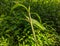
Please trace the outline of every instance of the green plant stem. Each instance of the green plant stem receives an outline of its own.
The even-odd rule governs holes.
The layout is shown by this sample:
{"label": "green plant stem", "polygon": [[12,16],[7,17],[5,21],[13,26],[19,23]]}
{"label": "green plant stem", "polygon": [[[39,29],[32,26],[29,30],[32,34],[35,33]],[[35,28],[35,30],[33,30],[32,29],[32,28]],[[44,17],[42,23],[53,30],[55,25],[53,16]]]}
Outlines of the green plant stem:
{"label": "green plant stem", "polygon": [[30,10],[30,5],[29,8],[29,12],[28,10],[29,17],[29,21],[31,25],[31,27],[33,34],[36,45],[37,46],[37,42],[34,29],[32,22]]}

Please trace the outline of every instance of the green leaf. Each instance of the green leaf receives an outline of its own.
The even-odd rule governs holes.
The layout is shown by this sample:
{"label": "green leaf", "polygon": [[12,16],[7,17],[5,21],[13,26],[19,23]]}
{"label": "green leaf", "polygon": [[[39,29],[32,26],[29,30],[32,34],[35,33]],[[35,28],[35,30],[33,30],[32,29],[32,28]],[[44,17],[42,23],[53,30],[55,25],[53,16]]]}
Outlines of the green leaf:
{"label": "green leaf", "polygon": [[46,29],[41,23],[40,24],[37,20],[33,19],[32,20],[33,25],[35,25],[39,27],[40,29],[45,30]]}
{"label": "green leaf", "polygon": [[40,15],[34,12],[31,12],[31,14],[33,14],[37,16],[40,22],[41,22],[41,17],[39,16]]}
{"label": "green leaf", "polygon": [[21,4],[17,3],[19,4],[15,4],[11,9],[10,14],[11,16],[11,14],[15,8],[20,7],[26,8],[24,9],[27,11],[28,11],[27,7],[25,5]]}
{"label": "green leaf", "polygon": [[[31,17],[33,25],[35,26],[36,24],[36,28],[38,25],[39,29],[43,30],[47,30],[46,29],[41,23],[36,20],[32,18]],[[27,15],[26,17],[28,20],[27,21],[29,22],[29,17]]]}

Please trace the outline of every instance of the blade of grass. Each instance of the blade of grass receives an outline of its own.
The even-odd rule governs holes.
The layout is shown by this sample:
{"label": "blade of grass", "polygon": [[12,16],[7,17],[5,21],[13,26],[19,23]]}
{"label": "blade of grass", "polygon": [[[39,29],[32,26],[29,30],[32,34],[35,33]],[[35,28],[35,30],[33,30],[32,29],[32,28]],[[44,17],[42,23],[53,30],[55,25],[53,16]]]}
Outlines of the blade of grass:
{"label": "blade of grass", "polygon": [[41,20],[41,16],[40,18],[39,14],[35,13],[36,12],[31,12],[31,14],[33,14],[37,16],[39,20],[40,24],[42,21]]}
{"label": "blade of grass", "polygon": [[10,16],[14,9],[16,9],[17,7],[21,7],[25,8],[26,11],[28,11],[27,7],[25,5],[21,4],[17,3],[19,4],[15,4],[11,9],[10,14]]}

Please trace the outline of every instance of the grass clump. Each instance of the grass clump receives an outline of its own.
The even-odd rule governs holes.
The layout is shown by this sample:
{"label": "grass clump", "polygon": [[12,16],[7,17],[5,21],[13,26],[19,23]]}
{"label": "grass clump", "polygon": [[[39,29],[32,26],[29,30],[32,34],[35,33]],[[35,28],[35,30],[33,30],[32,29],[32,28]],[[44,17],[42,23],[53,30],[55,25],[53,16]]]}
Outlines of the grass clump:
{"label": "grass clump", "polygon": [[[15,1],[9,0],[10,1],[6,0],[4,1],[2,0],[0,3],[2,3],[0,6],[1,6],[0,11],[1,11],[0,14],[0,31],[1,29],[0,33],[1,31],[0,35],[2,40],[0,40],[0,45],[3,46],[59,46],[60,44],[59,45],[60,41],[59,36],[57,32],[56,33],[56,29],[53,28],[56,28],[54,22],[56,21],[51,19],[53,19],[53,17],[56,19],[55,17],[57,16],[54,16],[58,13],[54,10],[60,9],[58,8],[57,7],[59,5],[60,4],[55,1],[41,0],[37,1],[39,0],[34,1],[36,0],[27,1],[29,0],[17,0],[19,1],[13,0]],[[56,7],[54,7],[55,6],[56,4]],[[52,18],[49,17],[51,17],[52,15]],[[50,23],[53,22],[52,24]]]}

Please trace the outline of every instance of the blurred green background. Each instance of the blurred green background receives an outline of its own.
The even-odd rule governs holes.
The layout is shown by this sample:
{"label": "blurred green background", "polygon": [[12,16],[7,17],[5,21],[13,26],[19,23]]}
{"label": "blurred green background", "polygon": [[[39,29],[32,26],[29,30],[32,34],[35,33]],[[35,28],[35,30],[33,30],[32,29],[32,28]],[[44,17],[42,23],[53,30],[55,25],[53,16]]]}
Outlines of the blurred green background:
{"label": "blurred green background", "polygon": [[[36,35],[36,38],[38,42],[38,46],[60,46],[60,0],[31,0],[31,2],[28,0],[0,0],[0,46],[36,46],[36,44],[33,37],[33,32],[32,34],[30,23],[26,22],[28,21],[22,20],[20,19],[25,19],[25,15],[24,17],[25,13],[27,15],[28,14],[24,8],[20,7],[15,8],[12,12],[11,14],[11,10],[14,6],[15,4],[16,6],[16,3],[22,4],[28,8],[28,7],[30,3],[31,11],[32,12],[38,13],[40,17],[42,22],[41,21],[41,25],[43,25],[47,30],[40,29],[37,27],[38,28],[34,27]],[[37,15],[31,15],[32,17],[33,18],[39,21],[37,17],[35,16]]]}

